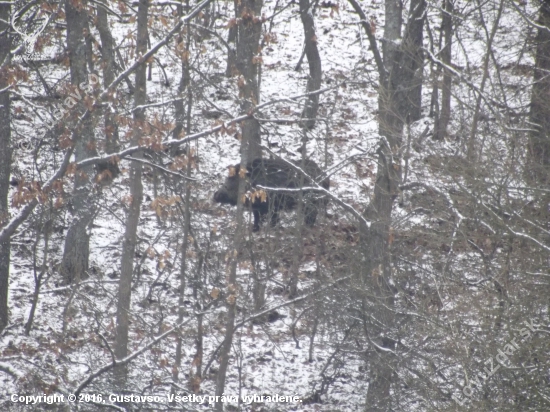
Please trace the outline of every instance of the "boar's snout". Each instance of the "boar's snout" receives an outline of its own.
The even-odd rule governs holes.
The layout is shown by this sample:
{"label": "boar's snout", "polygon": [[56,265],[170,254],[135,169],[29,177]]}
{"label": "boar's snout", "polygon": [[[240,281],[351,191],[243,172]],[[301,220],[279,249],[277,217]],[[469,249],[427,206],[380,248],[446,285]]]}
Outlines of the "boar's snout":
{"label": "boar's snout", "polygon": [[215,192],[214,197],[214,201],[218,203],[226,204],[230,204],[234,206],[236,205],[236,199],[233,198],[237,196],[230,196],[229,192],[224,188],[222,188]]}
{"label": "boar's snout", "polygon": [[213,198],[215,202],[220,203],[224,203],[224,199],[228,198],[226,193],[224,194],[222,190],[219,190],[214,193],[214,197]]}

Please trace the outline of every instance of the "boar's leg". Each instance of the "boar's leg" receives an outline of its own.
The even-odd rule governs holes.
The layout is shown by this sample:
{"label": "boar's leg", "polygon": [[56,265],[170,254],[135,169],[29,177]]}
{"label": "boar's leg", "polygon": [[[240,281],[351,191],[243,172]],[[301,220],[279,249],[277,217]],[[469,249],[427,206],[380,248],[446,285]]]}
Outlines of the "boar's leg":
{"label": "boar's leg", "polygon": [[256,210],[253,210],[254,219],[253,228],[253,232],[258,232],[260,229],[261,220],[260,211]]}

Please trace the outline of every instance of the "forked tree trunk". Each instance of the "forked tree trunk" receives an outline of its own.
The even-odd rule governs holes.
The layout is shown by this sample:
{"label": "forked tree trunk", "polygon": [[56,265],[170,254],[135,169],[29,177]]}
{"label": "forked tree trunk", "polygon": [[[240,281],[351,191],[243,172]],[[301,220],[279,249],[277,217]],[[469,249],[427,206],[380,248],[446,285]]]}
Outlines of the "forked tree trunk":
{"label": "forked tree trunk", "polygon": [[[383,137],[379,145],[377,174],[373,197],[365,212],[365,218],[371,222],[370,227],[361,226],[361,240],[363,248],[363,259],[358,278],[364,289],[362,296],[364,330],[371,345],[368,361],[370,372],[370,376],[365,408],[366,412],[387,412],[395,409],[392,400],[392,388],[396,381],[397,360],[394,351],[398,337],[395,325],[394,298],[395,294],[390,252],[391,240],[390,234],[393,204],[398,195],[398,186],[401,181],[401,170],[400,149],[402,145],[403,126],[410,115],[410,105],[407,99],[408,87],[414,78],[416,62],[410,55],[407,45],[414,44],[418,42],[418,22],[408,22],[404,40],[400,42],[401,13],[400,2],[393,0],[386,0],[386,17],[384,37],[387,41],[383,44],[384,56],[381,60],[372,26],[367,23],[367,17],[356,0],[349,0],[354,9],[360,16],[375,58],[380,78],[379,99],[379,134]],[[420,3],[410,17],[423,15],[422,10],[425,6]]]}
{"label": "forked tree trunk", "polygon": [[[10,54],[12,40],[8,23],[10,20],[11,6],[9,2],[0,3],[0,43],[0,91],[0,125],[0,229],[9,221],[8,197],[11,163],[11,136],[10,113],[11,106],[9,89],[7,89],[8,83],[8,76],[2,74],[9,68],[11,63]],[[9,283],[10,251],[11,241],[9,238],[0,242],[0,332],[8,325],[8,297]]]}

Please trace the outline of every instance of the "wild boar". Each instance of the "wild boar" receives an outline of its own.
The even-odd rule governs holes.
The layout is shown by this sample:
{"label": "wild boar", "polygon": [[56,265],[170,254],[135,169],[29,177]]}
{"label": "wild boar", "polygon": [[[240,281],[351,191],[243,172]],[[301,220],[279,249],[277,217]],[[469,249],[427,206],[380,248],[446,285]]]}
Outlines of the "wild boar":
{"label": "wild boar", "polygon": [[[267,159],[257,158],[247,164],[245,177],[246,181],[245,205],[253,210],[254,218],[253,230],[258,231],[263,220],[270,214],[271,225],[275,226],[279,220],[278,211],[283,210],[291,210],[298,205],[300,192],[291,193],[287,192],[265,191],[257,186],[276,188],[296,189],[312,185],[309,181],[285,162],[279,159]],[[214,195],[214,201],[223,204],[237,205],[240,170],[240,164],[230,167],[230,174],[226,179],[223,185]],[[319,206],[327,204],[327,198],[318,192],[306,190],[302,192],[304,220],[307,225],[314,226]],[[314,179],[321,175],[321,169],[313,160],[304,160],[304,171]],[[322,188],[328,189],[330,182],[326,177],[321,183]],[[298,166],[302,167],[302,161],[292,162]]]}

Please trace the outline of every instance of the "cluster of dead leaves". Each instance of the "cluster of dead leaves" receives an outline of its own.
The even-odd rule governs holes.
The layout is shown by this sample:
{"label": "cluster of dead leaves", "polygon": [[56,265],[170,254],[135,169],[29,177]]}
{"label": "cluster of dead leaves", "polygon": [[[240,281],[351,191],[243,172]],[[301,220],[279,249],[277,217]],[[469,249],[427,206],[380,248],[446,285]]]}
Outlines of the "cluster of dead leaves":
{"label": "cluster of dead leaves", "polygon": [[165,219],[173,214],[172,208],[177,204],[181,202],[180,196],[174,195],[176,196],[164,197],[158,197],[154,199],[151,203],[150,208],[155,211],[158,217]]}

